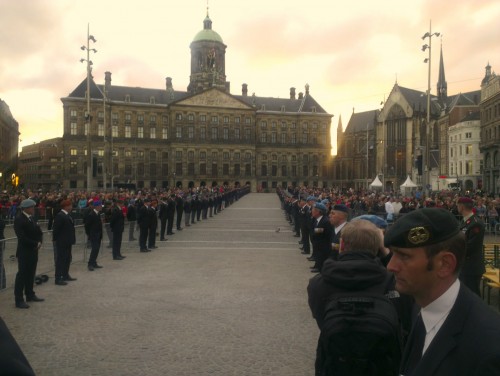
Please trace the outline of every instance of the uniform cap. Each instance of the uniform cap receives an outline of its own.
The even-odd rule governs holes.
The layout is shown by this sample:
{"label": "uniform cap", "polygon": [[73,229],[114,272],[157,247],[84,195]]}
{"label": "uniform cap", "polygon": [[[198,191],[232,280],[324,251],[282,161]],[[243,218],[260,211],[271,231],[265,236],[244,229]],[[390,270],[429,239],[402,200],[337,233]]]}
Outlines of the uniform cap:
{"label": "uniform cap", "polygon": [[32,207],[36,206],[36,202],[34,200],[30,199],[26,199],[21,202],[20,207],[23,209]]}
{"label": "uniform cap", "polygon": [[340,204],[338,204],[333,206],[332,210],[336,211],[340,211],[343,212],[348,213],[348,207],[346,205]]}
{"label": "uniform cap", "polygon": [[308,196],[307,199],[307,201],[315,201],[318,199],[314,196]]}
{"label": "uniform cap", "polygon": [[381,229],[385,229],[389,226],[388,225],[387,221],[380,217],[375,215],[370,214],[366,214],[353,218],[353,221],[358,220],[366,220],[371,222],[376,226]]}
{"label": "uniform cap", "polygon": [[314,204],[314,208],[318,209],[319,210],[324,214],[327,212],[327,209],[325,205],[321,203],[320,204],[319,202]]}
{"label": "uniform cap", "polygon": [[397,220],[389,229],[385,235],[384,242],[386,247],[393,246],[403,248],[417,248],[424,247],[439,243],[449,239],[459,233],[459,223],[450,211],[439,208],[422,208],[406,214],[401,218]]}

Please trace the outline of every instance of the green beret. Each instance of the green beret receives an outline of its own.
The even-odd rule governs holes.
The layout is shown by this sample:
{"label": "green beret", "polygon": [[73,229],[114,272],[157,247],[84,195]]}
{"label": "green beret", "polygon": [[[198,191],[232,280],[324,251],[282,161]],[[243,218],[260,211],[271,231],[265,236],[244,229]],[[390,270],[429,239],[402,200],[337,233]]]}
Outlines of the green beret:
{"label": "green beret", "polygon": [[458,222],[452,213],[444,209],[436,208],[424,208],[416,210],[404,215],[393,224],[385,234],[384,243],[386,247],[392,246],[402,248],[417,248],[424,247],[445,241],[458,234],[460,230]]}

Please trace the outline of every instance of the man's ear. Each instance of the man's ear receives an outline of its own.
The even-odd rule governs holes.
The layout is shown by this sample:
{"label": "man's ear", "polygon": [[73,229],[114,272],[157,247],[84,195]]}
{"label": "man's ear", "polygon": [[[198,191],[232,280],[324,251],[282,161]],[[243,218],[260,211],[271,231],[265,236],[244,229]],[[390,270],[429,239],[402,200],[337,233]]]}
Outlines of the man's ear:
{"label": "man's ear", "polygon": [[444,251],[435,256],[435,261],[434,266],[437,272],[440,277],[447,277],[451,275],[456,274],[457,262],[456,256],[452,252],[448,252]]}

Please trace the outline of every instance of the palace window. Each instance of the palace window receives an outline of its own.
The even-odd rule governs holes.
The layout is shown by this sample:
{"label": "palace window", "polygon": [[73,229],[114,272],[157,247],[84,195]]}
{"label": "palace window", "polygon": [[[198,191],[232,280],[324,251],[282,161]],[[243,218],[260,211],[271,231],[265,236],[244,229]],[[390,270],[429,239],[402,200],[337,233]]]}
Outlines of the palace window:
{"label": "palace window", "polygon": [[138,138],[143,138],[144,136],[144,128],[142,127],[138,127]]}
{"label": "palace window", "polygon": [[70,134],[73,135],[77,135],[77,124],[76,122],[72,122],[70,125]]}
{"label": "palace window", "polygon": [[155,139],[156,137],[156,128],[152,127],[150,129],[150,137],[151,139]]}
{"label": "palace window", "polygon": [[125,138],[131,138],[131,126],[125,126]]}

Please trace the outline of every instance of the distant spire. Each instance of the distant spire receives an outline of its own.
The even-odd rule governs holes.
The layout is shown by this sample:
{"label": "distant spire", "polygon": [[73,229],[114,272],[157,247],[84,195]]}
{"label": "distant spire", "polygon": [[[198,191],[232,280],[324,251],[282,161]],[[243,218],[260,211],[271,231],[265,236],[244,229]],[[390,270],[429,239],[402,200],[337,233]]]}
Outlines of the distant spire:
{"label": "distant spire", "polygon": [[337,130],[338,133],[342,133],[343,132],[343,128],[341,116],[340,114],[339,119]]}
{"label": "distant spire", "polygon": [[446,100],[447,96],[447,83],[445,77],[444,62],[443,58],[442,37],[441,39],[441,47],[440,56],[439,71],[439,75],[437,85],[437,92],[439,100],[443,101]]}
{"label": "distant spire", "polygon": [[207,13],[206,17],[204,21],[204,29],[207,30],[211,30],[212,28],[212,22],[209,16],[209,6],[208,1],[210,0],[207,0]]}

